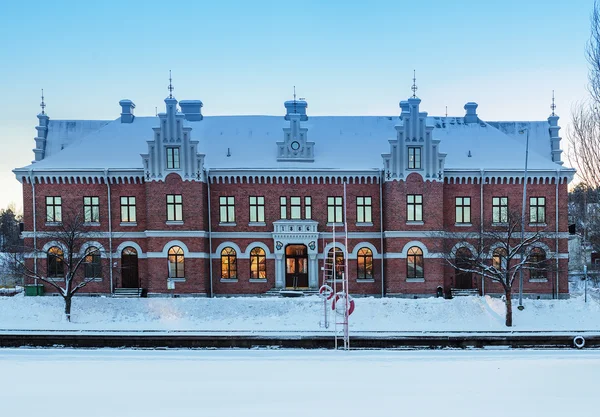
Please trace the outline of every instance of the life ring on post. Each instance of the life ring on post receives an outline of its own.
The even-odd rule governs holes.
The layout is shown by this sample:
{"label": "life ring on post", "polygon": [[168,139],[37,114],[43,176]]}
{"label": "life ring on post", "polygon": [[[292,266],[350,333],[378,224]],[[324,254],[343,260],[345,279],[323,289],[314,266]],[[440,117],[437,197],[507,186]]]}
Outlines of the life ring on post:
{"label": "life ring on post", "polygon": [[[346,294],[343,292],[339,292],[341,293],[336,293],[334,298],[332,302],[332,310],[339,311],[336,309],[336,305],[338,301],[345,302],[345,300]],[[348,315],[352,314],[355,308],[355,303],[354,299],[350,296],[348,294]]]}
{"label": "life ring on post", "polygon": [[334,295],[334,292],[332,288],[328,285],[322,285],[319,290],[319,296],[326,298],[327,300],[331,299]]}
{"label": "life ring on post", "polygon": [[579,349],[583,348],[585,345],[585,339],[583,336],[579,335],[574,337],[573,342],[574,346]]}

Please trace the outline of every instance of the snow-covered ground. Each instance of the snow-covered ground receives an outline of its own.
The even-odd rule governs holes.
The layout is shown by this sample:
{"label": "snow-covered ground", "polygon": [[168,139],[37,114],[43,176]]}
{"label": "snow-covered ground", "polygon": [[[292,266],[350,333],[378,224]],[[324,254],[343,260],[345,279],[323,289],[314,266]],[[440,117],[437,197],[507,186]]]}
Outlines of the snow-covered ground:
{"label": "snow-covered ground", "polygon": [[[323,302],[316,296],[297,298],[255,297],[209,298],[165,298],[117,299],[106,297],[75,297],[73,303],[73,320],[70,324],[63,320],[63,302],[61,297],[25,297],[21,294],[13,297],[0,297],[0,329],[142,330],[243,331],[261,332],[286,331],[320,331],[319,323],[323,318]],[[506,330],[504,323],[505,305],[500,299],[485,297],[460,297],[450,300],[432,298],[422,299],[376,298],[356,298],[356,310],[350,318],[351,331],[483,331]],[[596,289],[585,304],[583,297],[577,293],[567,300],[524,300],[525,310],[516,310],[517,299],[514,302],[514,330],[582,330],[600,331],[600,304]]]}
{"label": "snow-covered ground", "polygon": [[545,416],[598,416],[598,376],[600,372],[600,351],[363,351],[357,352],[327,351],[267,350],[192,351],[186,350],[167,351],[7,349],[0,351],[0,414],[4,416],[85,417],[243,416],[247,417],[346,416],[443,416],[448,417]]}

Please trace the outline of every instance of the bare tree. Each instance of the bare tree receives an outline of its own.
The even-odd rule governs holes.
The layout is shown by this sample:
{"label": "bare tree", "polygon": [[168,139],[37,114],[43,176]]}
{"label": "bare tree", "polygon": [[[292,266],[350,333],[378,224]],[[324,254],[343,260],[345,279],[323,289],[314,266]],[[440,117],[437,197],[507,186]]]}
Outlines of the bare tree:
{"label": "bare tree", "polygon": [[567,132],[567,137],[569,144],[568,159],[572,166],[577,169],[577,174],[583,183],[594,189],[600,188],[600,3],[595,0],[590,18],[591,33],[585,51],[589,67],[588,77],[589,81],[588,88],[590,97],[574,106],[572,110],[572,125]]}
{"label": "bare tree", "polygon": [[26,278],[41,281],[55,288],[59,294],[63,297],[65,304],[64,314],[67,321],[71,321],[71,310],[72,298],[77,292],[102,275],[101,249],[90,245],[84,253],[80,255],[80,250],[85,243],[97,237],[86,225],[83,213],[67,210],[62,212],[62,219],[53,226],[55,230],[38,234],[39,238],[56,244],[47,251],[43,251],[35,248],[23,247],[22,251],[26,254],[25,260],[16,256],[12,257],[13,269],[20,269]]}
{"label": "bare tree", "polygon": [[443,260],[453,268],[459,271],[476,274],[489,281],[500,284],[504,291],[506,310],[506,326],[511,327],[513,323],[512,306],[513,286],[520,273],[527,271],[533,271],[537,274],[543,275],[554,269],[545,252],[542,248],[542,242],[555,236],[554,232],[548,233],[541,228],[534,231],[525,232],[522,239],[521,232],[521,214],[514,212],[507,212],[503,222],[490,224],[476,232],[462,232],[446,231],[436,234],[443,247],[440,251]]}

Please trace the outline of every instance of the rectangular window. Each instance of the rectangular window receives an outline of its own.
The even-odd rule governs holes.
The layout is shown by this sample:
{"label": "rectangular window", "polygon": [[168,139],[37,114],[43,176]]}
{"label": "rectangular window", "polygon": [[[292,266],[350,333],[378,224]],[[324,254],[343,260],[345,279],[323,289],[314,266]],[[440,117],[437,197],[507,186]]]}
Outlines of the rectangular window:
{"label": "rectangular window", "polygon": [[220,223],[235,223],[235,200],[233,196],[220,196]]}
{"label": "rectangular window", "polygon": [[177,147],[168,147],[166,148],[167,158],[167,169],[179,169],[180,167],[180,163],[179,148]]}
{"label": "rectangular window", "polygon": [[83,197],[84,209],[84,222],[89,223],[95,223],[99,222],[99,197]]}
{"label": "rectangular window", "polygon": [[264,196],[249,196],[250,214],[250,222],[265,222],[265,215]]}
{"label": "rectangular window", "polygon": [[167,207],[167,221],[183,221],[182,214],[182,195],[166,195]]}
{"label": "rectangular window", "polygon": [[328,197],[327,201],[328,203],[328,223],[343,223],[343,206],[342,197]]}
{"label": "rectangular window", "polygon": [[407,221],[416,221],[418,222],[423,221],[423,210],[422,201],[423,195],[407,195]]}
{"label": "rectangular window", "polygon": [[456,223],[471,223],[471,197],[456,197]]}
{"label": "rectangular window", "polygon": [[121,197],[121,222],[136,222],[136,198],[132,196],[127,196],[125,197]]}
{"label": "rectangular window", "polygon": [[310,220],[312,217],[312,201],[311,197],[305,197],[305,219]]}
{"label": "rectangular window", "polygon": [[48,197],[47,195],[46,200],[46,222],[62,222],[62,202],[61,197],[54,196]]}
{"label": "rectangular window", "polygon": [[290,197],[290,218],[293,219],[301,219],[301,197]]}
{"label": "rectangular window", "polygon": [[530,197],[530,223],[545,223],[546,221],[545,215],[546,209],[546,201],[545,197]]}
{"label": "rectangular window", "polygon": [[492,208],[493,220],[492,218],[493,223],[508,223],[508,197],[492,197]]}
{"label": "rectangular window", "polygon": [[280,218],[283,219],[287,219],[287,198],[285,197],[280,197]]}
{"label": "rectangular window", "polygon": [[408,169],[421,169],[421,148],[419,147],[408,147]]}
{"label": "rectangular window", "polygon": [[372,197],[364,196],[357,196],[357,223],[372,223]]}

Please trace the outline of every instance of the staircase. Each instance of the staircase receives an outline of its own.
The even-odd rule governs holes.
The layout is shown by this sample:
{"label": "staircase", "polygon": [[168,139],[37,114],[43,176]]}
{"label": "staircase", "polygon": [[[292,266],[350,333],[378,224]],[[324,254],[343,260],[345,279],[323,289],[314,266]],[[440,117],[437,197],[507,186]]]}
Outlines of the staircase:
{"label": "staircase", "polygon": [[143,292],[143,288],[115,288],[114,290],[113,297],[116,298],[138,298],[142,297]]}
{"label": "staircase", "polygon": [[[278,297],[282,296],[281,291],[285,291],[285,289],[277,288],[274,287],[269,290],[263,294],[262,293],[263,296],[272,297]],[[303,295],[314,295],[318,294],[318,290],[314,289],[304,289],[302,290],[297,290],[298,293],[303,293]],[[295,291],[293,290],[287,290],[290,291]]]}
{"label": "staircase", "polygon": [[463,289],[451,288],[451,292],[452,298],[460,296],[479,296],[479,290],[477,289]]}

